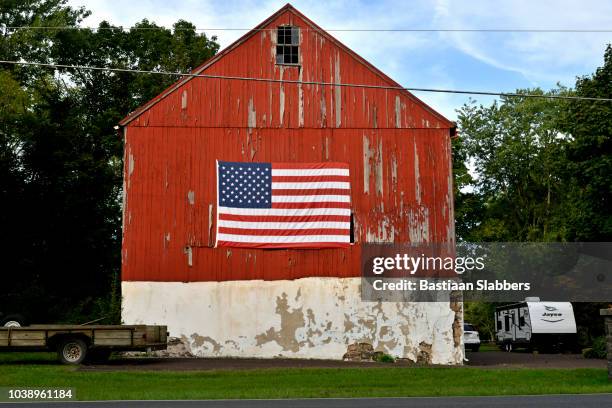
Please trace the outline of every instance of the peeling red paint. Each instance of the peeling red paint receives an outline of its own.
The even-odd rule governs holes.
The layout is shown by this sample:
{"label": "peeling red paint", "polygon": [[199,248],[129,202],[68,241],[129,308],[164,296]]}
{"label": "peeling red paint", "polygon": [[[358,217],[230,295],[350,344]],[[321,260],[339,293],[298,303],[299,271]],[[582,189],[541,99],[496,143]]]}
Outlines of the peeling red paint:
{"label": "peeling red paint", "polygon": [[[360,274],[360,244],[364,242],[454,242],[450,145],[449,129],[454,125],[410,94],[404,91],[301,84],[288,84],[200,78],[182,81],[141,110],[123,120],[126,152],[122,280],[155,281],[212,281],[250,279],[293,279],[310,276],[352,277]],[[213,249],[216,203],[215,160],[294,162],[338,161],[350,163],[356,244],[347,249],[289,250]],[[275,65],[275,36],[265,30],[248,34],[197,72],[216,75],[398,86],[328,34],[312,30],[300,30],[300,66]],[[285,24],[311,28],[316,26],[290,6],[286,6],[259,27],[272,28]]]}

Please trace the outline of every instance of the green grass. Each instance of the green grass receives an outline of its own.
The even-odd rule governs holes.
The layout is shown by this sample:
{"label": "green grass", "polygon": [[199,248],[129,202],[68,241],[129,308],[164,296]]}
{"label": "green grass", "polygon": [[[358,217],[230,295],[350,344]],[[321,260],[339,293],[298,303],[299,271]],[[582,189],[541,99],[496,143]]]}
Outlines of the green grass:
{"label": "green grass", "polygon": [[483,352],[496,351],[500,351],[500,347],[495,344],[491,343],[482,343],[480,347],[479,351]]}
{"label": "green grass", "polygon": [[38,360],[27,354],[4,356],[0,352],[0,387],[67,387],[76,389],[77,398],[83,400],[124,399],[187,399],[357,397],[437,396],[590,393],[612,392],[612,383],[608,382],[606,369],[483,369],[466,367],[442,368],[395,367],[391,364],[383,368],[295,369],[276,369],[237,371],[185,371],[179,372],[157,371],[121,371],[107,372],[83,371],[73,367],[57,365],[50,362],[51,355],[40,355]]}

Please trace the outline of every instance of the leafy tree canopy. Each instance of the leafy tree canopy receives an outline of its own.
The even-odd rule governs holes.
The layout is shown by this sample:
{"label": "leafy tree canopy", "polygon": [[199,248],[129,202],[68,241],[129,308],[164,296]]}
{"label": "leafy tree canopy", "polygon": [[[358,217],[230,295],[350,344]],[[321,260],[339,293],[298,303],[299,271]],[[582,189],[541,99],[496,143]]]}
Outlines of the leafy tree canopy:
{"label": "leafy tree canopy", "polygon": [[[9,237],[3,252],[3,270],[10,271],[3,278],[3,307],[30,314],[34,319],[82,321],[108,311],[107,305],[99,303],[116,284],[120,267],[122,139],[113,128],[122,117],[166,88],[179,77],[82,70],[52,70],[40,67],[0,65],[0,215],[4,233]],[[196,32],[194,24],[180,20],[171,29],[161,29],[152,22],[143,19],[136,27],[157,29],[126,31],[107,22],[100,23],[101,30],[42,29],[38,30],[5,30],[0,37],[0,58],[58,64],[185,72],[194,68],[215,54],[219,47],[215,38]],[[68,7],[66,0],[9,0],[0,2],[0,26],[77,27],[90,13],[84,9]]]}

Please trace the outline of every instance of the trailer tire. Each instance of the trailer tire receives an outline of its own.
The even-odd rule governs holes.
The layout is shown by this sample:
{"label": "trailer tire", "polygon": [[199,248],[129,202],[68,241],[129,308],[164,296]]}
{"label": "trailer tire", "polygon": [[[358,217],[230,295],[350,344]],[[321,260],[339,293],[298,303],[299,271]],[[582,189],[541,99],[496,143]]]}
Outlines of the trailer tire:
{"label": "trailer tire", "polygon": [[80,364],[84,361],[87,356],[88,349],[87,345],[84,340],[77,338],[71,337],[65,339],[60,342],[57,349],[58,355],[59,360],[64,364],[70,364],[75,365]]}

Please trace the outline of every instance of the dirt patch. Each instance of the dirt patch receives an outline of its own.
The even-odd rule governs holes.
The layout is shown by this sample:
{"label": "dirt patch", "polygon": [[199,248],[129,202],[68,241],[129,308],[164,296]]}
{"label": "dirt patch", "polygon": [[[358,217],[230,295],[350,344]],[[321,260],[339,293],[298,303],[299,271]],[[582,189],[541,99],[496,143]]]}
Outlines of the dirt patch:
{"label": "dirt patch", "polygon": [[541,353],[537,354],[526,352],[506,352],[500,351],[478,352],[471,352],[467,351],[466,356],[468,360],[465,364],[469,366],[488,368],[565,368],[569,369],[574,368],[606,368],[607,364],[606,360],[594,359],[586,359],[579,354],[545,354]]}
{"label": "dirt patch", "polygon": [[80,366],[79,370],[88,371],[109,371],[130,370],[163,371],[201,371],[224,370],[245,370],[291,368],[370,368],[377,367],[414,366],[412,362],[402,361],[392,364],[387,363],[348,361],[328,360],[288,359],[222,358],[131,358],[112,360],[105,364]]}
{"label": "dirt patch", "polygon": [[[244,370],[290,368],[371,368],[410,367],[427,366],[422,364],[416,364],[408,360],[398,360],[394,364],[373,362],[355,361],[292,359],[219,358],[136,358],[135,357],[112,360],[105,364],[81,366],[79,370],[90,371],[112,371],[131,370],[154,371],[201,371],[224,370]],[[606,368],[606,360],[584,359],[581,355],[571,354],[536,354],[516,352],[511,353],[501,352],[468,352],[466,365],[485,369],[549,368],[571,369],[576,368]]]}

